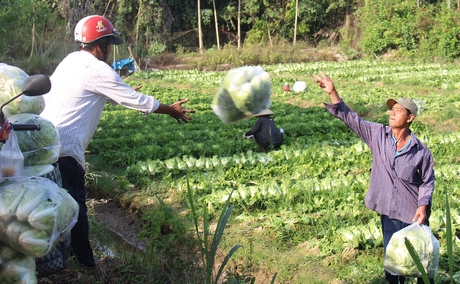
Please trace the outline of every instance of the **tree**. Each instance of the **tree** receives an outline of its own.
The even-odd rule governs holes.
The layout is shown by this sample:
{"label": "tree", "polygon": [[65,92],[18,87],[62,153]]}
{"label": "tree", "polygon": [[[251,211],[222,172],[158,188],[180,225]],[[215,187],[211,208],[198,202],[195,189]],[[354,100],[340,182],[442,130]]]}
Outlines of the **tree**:
{"label": "tree", "polygon": [[294,30],[294,34],[293,45],[295,46],[296,43],[297,29],[298,12],[298,0],[296,0],[295,13],[295,19]]}
{"label": "tree", "polygon": [[241,0],[238,0],[238,50],[240,49],[241,45],[241,22],[240,24],[241,16]]}
{"label": "tree", "polygon": [[215,0],[213,0],[214,19],[215,19],[216,36],[217,42],[217,48],[220,49],[219,34],[218,24],[217,13],[216,9]]}
{"label": "tree", "polygon": [[201,54],[203,51],[203,38],[201,26],[201,0],[197,0],[198,6],[198,32],[199,46],[199,50]]}

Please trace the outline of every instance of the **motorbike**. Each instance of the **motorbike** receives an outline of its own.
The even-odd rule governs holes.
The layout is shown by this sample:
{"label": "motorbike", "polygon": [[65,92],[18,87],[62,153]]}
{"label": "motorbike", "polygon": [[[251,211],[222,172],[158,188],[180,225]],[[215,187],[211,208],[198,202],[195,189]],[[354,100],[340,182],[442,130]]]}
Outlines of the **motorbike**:
{"label": "motorbike", "polygon": [[3,111],[3,107],[10,103],[18,98],[23,95],[30,96],[38,96],[43,95],[49,92],[51,88],[51,82],[47,75],[42,74],[32,75],[25,80],[23,84],[21,93],[15,96],[0,106],[0,142],[4,143],[8,140],[11,130],[18,131],[39,131],[41,128],[40,124],[13,124],[9,122],[5,115]]}

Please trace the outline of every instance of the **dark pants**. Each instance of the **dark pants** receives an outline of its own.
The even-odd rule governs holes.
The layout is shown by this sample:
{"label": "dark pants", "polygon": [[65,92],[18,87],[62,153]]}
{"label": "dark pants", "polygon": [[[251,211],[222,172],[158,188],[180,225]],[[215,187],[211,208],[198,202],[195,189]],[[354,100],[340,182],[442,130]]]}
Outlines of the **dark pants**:
{"label": "dark pants", "polygon": [[58,162],[62,180],[62,187],[67,190],[72,197],[77,201],[79,208],[78,220],[71,231],[71,243],[72,253],[80,264],[89,267],[95,266],[95,263],[91,246],[89,240],[89,228],[86,201],[86,192],[84,187],[85,181],[85,171],[73,157],[60,157]]}
{"label": "dark pants", "polygon": [[[410,225],[401,221],[394,219],[389,218],[388,216],[382,215],[381,220],[384,242],[384,251],[386,254],[386,249],[389,242],[393,234],[398,231]],[[393,275],[386,271],[385,272],[386,280],[391,284],[402,284],[405,280],[405,276],[397,276]],[[417,283],[422,284],[424,283],[422,278],[417,278]],[[430,284],[434,284],[434,279],[430,279]]]}

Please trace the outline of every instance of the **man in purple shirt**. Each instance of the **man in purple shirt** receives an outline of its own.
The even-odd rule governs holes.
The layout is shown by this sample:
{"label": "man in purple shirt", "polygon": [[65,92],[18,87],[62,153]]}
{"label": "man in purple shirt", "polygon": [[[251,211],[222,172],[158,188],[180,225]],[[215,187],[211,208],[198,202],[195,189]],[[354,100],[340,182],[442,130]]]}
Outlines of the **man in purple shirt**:
{"label": "man in purple shirt", "polygon": [[[331,104],[325,103],[327,109],[331,114],[340,119],[369,146],[373,156],[370,185],[365,198],[365,203],[368,208],[378,213],[381,217],[385,251],[393,233],[398,231],[414,222],[421,224],[428,224],[434,187],[434,162],[431,152],[421,141],[417,139],[409,127],[416,117],[418,108],[412,100],[403,98],[396,100],[390,99],[385,103],[390,110],[389,127],[378,123],[363,120],[344,103],[337,93],[333,81],[320,71],[321,76],[313,75],[320,88],[328,94],[331,100]],[[385,271],[387,282],[392,283],[404,283],[404,277],[391,275],[389,272]],[[419,278],[417,283],[423,283],[423,279]],[[434,280],[430,279],[431,284]]]}

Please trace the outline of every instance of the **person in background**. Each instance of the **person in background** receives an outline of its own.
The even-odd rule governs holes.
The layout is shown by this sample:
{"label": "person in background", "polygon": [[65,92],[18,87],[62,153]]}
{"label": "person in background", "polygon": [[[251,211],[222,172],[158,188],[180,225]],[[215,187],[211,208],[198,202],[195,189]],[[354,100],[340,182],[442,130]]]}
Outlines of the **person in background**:
{"label": "person in background", "polygon": [[[321,76],[313,75],[320,88],[329,95],[332,103],[325,103],[326,109],[334,116],[340,119],[370,147],[373,157],[372,168],[370,176],[370,185],[365,197],[366,207],[380,214],[384,241],[384,249],[385,253],[388,244],[393,234],[414,222],[428,225],[428,220],[430,216],[435,177],[434,172],[434,160],[430,151],[414,134],[409,128],[417,115],[418,108],[414,101],[406,98],[396,99],[387,99],[386,106],[390,109],[389,126],[363,120],[345,104],[336,91],[333,81],[320,71]],[[405,277],[392,275],[387,271],[385,271],[386,280],[391,284],[404,283]],[[423,284],[422,278],[418,278],[416,283]],[[430,283],[434,283],[434,279],[430,279]]]}
{"label": "person in background", "polygon": [[79,264],[86,267],[95,267],[96,263],[93,254],[89,239],[89,228],[86,202],[85,179],[85,162],[84,153],[95,131],[105,104],[109,101],[140,112],[145,115],[153,113],[169,115],[179,123],[188,123],[192,118],[187,114],[196,112],[192,110],[186,110],[182,106],[188,99],[181,100],[169,105],[161,103],[151,96],[137,92],[141,86],[132,87],[126,84],[115,70],[106,62],[111,51],[112,45],[118,45],[123,42],[113,25],[107,18],[97,15],[91,15],[80,20],[77,24],[75,30],[75,40],[79,45],[79,50],[71,53],[62,60],[50,78],[52,85],[50,92],[43,96],[45,101],[45,108],[40,115],[54,124],[59,132],[61,143],[60,155],[58,163],[62,178],[62,185],[79,204],[79,213],[77,222],[71,231],[71,254],[75,256]]}
{"label": "person in background", "polygon": [[248,131],[243,134],[243,138],[254,139],[259,146],[264,150],[275,149],[279,149],[284,141],[283,134],[284,130],[277,128],[274,121],[271,117],[274,113],[269,109],[265,109],[253,116],[257,117],[256,123],[254,125],[251,130]]}

